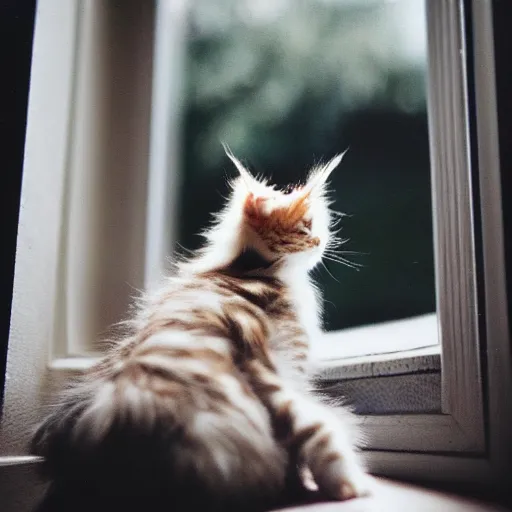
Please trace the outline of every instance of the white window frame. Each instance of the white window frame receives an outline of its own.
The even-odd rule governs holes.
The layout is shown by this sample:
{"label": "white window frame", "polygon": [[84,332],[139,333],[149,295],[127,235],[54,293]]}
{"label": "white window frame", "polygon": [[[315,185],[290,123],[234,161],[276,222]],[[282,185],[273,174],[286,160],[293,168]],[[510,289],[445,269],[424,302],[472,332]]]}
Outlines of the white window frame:
{"label": "white window frame", "polygon": [[[430,74],[429,99],[433,183],[437,297],[442,365],[442,414],[366,416],[360,419],[370,439],[366,454],[370,470],[383,475],[439,480],[483,481],[502,476],[512,467],[510,444],[511,407],[504,402],[512,386],[508,329],[499,166],[491,1],[472,0],[475,74],[477,148],[469,147],[463,8],[464,1],[439,2],[427,0]],[[30,434],[23,427],[33,423],[44,394],[68,375],[87,367],[91,359],[70,357],[65,344],[52,344],[66,315],[62,299],[62,251],[68,216],[67,198],[70,146],[84,142],[70,137],[70,126],[80,120],[73,117],[75,54],[76,44],[80,39],[75,23],[80,0],[40,0],[37,12],[11,326],[4,407],[0,427],[0,466],[25,462],[25,444]],[[169,117],[179,115],[179,109],[169,93],[168,84],[173,82],[177,98],[181,84],[170,81],[169,59],[178,64],[182,54],[167,25],[183,14],[185,2],[160,0],[157,5],[152,94],[151,157],[148,164],[148,198],[145,203],[145,284],[151,285],[165,268],[165,249],[170,242],[165,205],[171,204],[169,193],[169,164],[174,166],[178,136]],[[474,225],[474,215],[479,215],[482,228],[482,302],[477,301]],[[471,179],[471,150],[478,150],[480,212],[473,211]],[[478,315],[485,314],[485,332],[479,332]],[[484,339],[487,357],[480,359]],[[43,227],[36,220],[46,219]],[[46,193],[51,183],[52,194]]]}
{"label": "white window frame", "polygon": [[[56,359],[65,358],[72,363],[74,354],[82,352],[82,339],[88,339],[87,322],[76,321],[80,306],[86,309],[102,291],[90,295],[90,288],[103,287],[103,292],[111,286],[104,281],[112,279],[123,285],[118,289],[117,310],[134,292],[133,286],[144,286],[144,266],[146,259],[146,212],[148,199],[147,186],[150,131],[154,21],[153,2],[141,2],[142,12],[133,13],[135,2],[113,3],[108,0],[39,0],[37,4],[32,62],[23,175],[5,392],[0,429],[0,466],[3,458],[25,455],[32,425],[36,423],[45,397],[59,380],[50,369]],[[122,211],[114,212],[107,198],[100,201],[96,193],[102,186],[97,166],[116,165],[115,160],[123,161],[123,167],[115,170],[130,184],[111,182],[107,185],[123,195]],[[109,239],[88,216],[101,207],[109,222],[121,223],[114,239]],[[115,278],[96,272],[98,256],[113,257],[109,253],[117,250],[118,268],[110,268],[119,273]],[[105,151],[101,131],[105,123],[112,123],[109,142],[113,152]],[[126,16],[113,19],[111,8],[127,8]],[[79,269],[80,265],[97,280],[86,283]],[[128,80],[119,91],[109,79]],[[82,290],[82,297],[74,293],[73,286]],[[90,243],[90,251],[80,251]],[[115,98],[117,91],[125,97]],[[78,342],[72,339],[81,334]]]}

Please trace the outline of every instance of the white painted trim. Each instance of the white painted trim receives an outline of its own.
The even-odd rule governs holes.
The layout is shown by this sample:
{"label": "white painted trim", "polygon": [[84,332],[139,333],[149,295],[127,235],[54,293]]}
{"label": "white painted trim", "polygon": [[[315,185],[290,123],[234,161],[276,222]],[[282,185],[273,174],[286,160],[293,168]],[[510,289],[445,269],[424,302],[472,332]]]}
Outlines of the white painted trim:
{"label": "white painted trim", "polygon": [[[82,354],[91,349],[98,336],[91,336],[93,312],[103,316],[106,326],[112,323],[105,310],[114,304],[125,313],[139,276],[142,287],[149,124],[153,13],[151,3],[113,3],[107,0],[84,2],[77,0],[40,0],[37,5],[22,187],[4,404],[0,427],[0,456],[20,455],[26,452],[28,439],[42,412],[41,405],[52,379],[48,379],[48,364],[56,355]],[[138,9],[118,18],[116,9]],[[91,269],[99,271],[88,281]]]}
{"label": "white painted trim", "polygon": [[17,466],[21,465],[39,463],[43,462],[43,457],[33,456],[6,456],[4,457],[0,456],[0,467],[11,466]]}
{"label": "white painted trim", "polygon": [[77,3],[76,50],[73,71],[74,82],[70,107],[73,121],[70,125],[64,147],[67,152],[65,201],[62,205],[59,276],[57,291],[58,310],[55,321],[55,355],[83,355],[94,349],[99,339],[106,337],[111,326],[124,318],[136,289],[143,287],[144,250],[145,242],[151,87],[151,68],[153,48],[153,13],[151,4],[135,3],[113,4],[107,0]]}
{"label": "white painted trim", "polygon": [[78,375],[88,370],[101,359],[101,353],[96,356],[86,357],[72,357],[58,358],[54,359],[49,363],[48,368],[54,373],[62,372],[76,374]]}
{"label": "white painted trim", "polygon": [[180,137],[182,96],[183,92],[183,73],[185,53],[185,38],[187,6],[186,0],[157,0],[156,20],[152,101],[149,177],[146,230],[145,281],[146,288],[159,284],[171,264],[169,256],[174,246],[177,220],[176,216],[180,175]]}
{"label": "white painted trim", "polygon": [[40,409],[40,397],[45,377],[54,326],[59,265],[60,231],[65,193],[65,178],[67,162],[67,142],[72,113],[73,79],[75,60],[75,32],[78,1],[74,0],[40,0],[37,4],[27,119],[27,125],[13,295],[3,412],[0,421],[0,455],[5,456],[25,454],[27,441]]}
{"label": "white painted trim", "polygon": [[[434,217],[434,237],[436,268],[437,311],[441,345],[443,415],[418,415],[368,416],[361,419],[369,438],[368,449],[426,452],[471,452],[483,456],[485,452],[482,379],[479,353],[480,347],[477,316],[476,270],[469,144],[466,51],[464,33],[463,1],[427,2],[427,25],[429,52],[428,94],[429,116],[429,136],[431,147]],[[380,470],[393,473],[396,460],[392,457],[380,460]],[[487,237],[489,255],[494,254],[496,247],[493,241]],[[491,203],[495,201],[491,191],[488,199]],[[488,218],[491,224],[496,221],[496,216]],[[500,295],[502,307],[507,304]],[[484,102],[480,108],[487,108]]]}
{"label": "white painted trim", "polygon": [[473,26],[475,83],[481,213],[484,268],[484,278],[487,362],[487,380],[489,432],[488,436],[490,459],[497,477],[510,483],[510,476],[512,472],[512,402],[510,398],[512,387],[512,355],[510,343],[510,328],[507,305],[506,274],[504,247],[503,215],[499,149],[497,104],[496,93],[492,2],[488,0],[473,0]]}
{"label": "white painted trim", "polygon": [[[365,454],[370,469],[376,474],[411,479],[475,482],[486,486],[501,481],[509,484],[512,467],[512,403],[509,398],[512,387],[512,356],[510,344],[504,257],[502,205],[495,78],[492,4],[490,0],[472,0],[474,68],[480,203],[484,268],[483,272],[485,304],[485,344],[487,363],[485,367],[487,388],[487,449],[482,451],[482,410],[473,415],[474,426],[468,424],[475,406],[481,408],[479,402],[480,396],[473,397],[471,393],[482,386],[481,373],[470,369],[477,359],[471,353],[478,345],[472,335],[473,325],[469,332],[465,331],[472,343],[459,338],[459,344],[448,343],[443,336],[444,360],[445,386],[450,395],[445,406],[451,413],[447,428],[448,435],[465,451],[469,448],[481,452],[479,458],[436,454],[390,452],[389,440],[395,439],[395,448],[401,452],[413,436],[408,436],[401,441],[394,436],[404,435],[404,428],[398,426],[404,416],[368,417],[370,433],[373,437],[372,448],[381,444],[386,451],[369,451]],[[418,435],[434,436],[434,442],[442,437],[440,428],[432,423],[433,416],[418,418],[418,425],[412,430]],[[452,26],[457,19],[453,10],[458,7],[456,2],[430,2],[430,20],[441,9],[451,12]],[[433,40],[442,41],[441,26],[445,32],[451,23],[446,20],[440,25],[430,25]],[[471,311],[469,297],[460,296],[459,301],[465,308],[465,318],[476,314],[476,308]],[[442,318],[458,319],[464,318],[456,315],[456,309],[448,309]],[[466,363],[471,366],[462,375],[460,371]],[[460,440],[464,437],[470,444],[466,448]],[[443,155],[452,149],[442,145]],[[437,56],[439,65],[443,62],[442,53]],[[447,141],[455,142],[448,135]],[[460,170],[464,167],[453,163]],[[453,47],[453,58],[457,53]],[[481,432],[475,437],[475,430]],[[472,263],[466,270],[471,271]],[[454,120],[446,119],[449,124]]]}
{"label": "white painted trim", "polygon": [[478,319],[476,292],[476,271],[470,162],[469,151],[468,109],[466,67],[466,44],[464,32],[463,1],[429,2],[427,8],[429,71],[428,75],[429,135],[431,154],[436,274],[437,312],[439,320],[442,349],[442,411],[454,419],[481,450],[485,447],[483,413],[482,382],[480,369]]}
{"label": "white painted trim", "polygon": [[[429,52],[429,127],[433,180],[434,227],[437,291],[437,310],[441,337],[443,415],[421,415],[367,416],[361,420],[369,439],[368,449],[375,450],[454,452],[470,452],[484,456],[486,447],[484,428],[483,389],[479,351],[478,314],[475,252],[468,119],[467,73],[463,1],[437,2],[427,2],[427,17]],[[496,418],[490,427],[496,429],[498,441],[492,441],[495,457],[508,460],[504,466],[510,467],[512,451],[501,452],[498,442],[510,442],[510,407],[505,408],[505,414],[500,414],[500,408],[504,409],[503,398],[511,388],[510,353],[508,342],[499,181],[499,162],[497,158],[495,105],[487,99],[493,89],[494,69],[482,65],[492,60],[492,40],[490,2],[477,2],[479,16],[474,17],[480,39],[487,38],[479,45],[475,39],[477,66],[477,106],[481,114],[479,130],[480,170],[484,240],[486,296],[489,362],[495,366],[489,368],[491,394],[489,398],[491,409]],[[379,458],[380,470],[392,475],[396,462],[396,457]],[[469,472],[467,478],[474,479],[477,475]],[[408,461],[416,459],[412,453]]]}

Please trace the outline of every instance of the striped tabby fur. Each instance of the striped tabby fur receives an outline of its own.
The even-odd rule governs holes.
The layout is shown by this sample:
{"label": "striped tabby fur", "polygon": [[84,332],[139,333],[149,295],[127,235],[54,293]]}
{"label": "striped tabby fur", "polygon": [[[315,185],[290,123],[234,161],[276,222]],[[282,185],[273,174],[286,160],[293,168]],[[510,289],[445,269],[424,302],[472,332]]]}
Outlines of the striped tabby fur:
{"label": "striped tabby fur", "polygon": [[145,295],[128,327],[128,334],[74,387],[39,428],[32,441],[32,452],[46,457],[46,467],[54,482],[43,510],[82,510],[117,509],[168,510],[258,510],[278,503],[290,479],[302,466],[308,469],[321,493],[333,499],[351,498],[367,492],[368,480],[356,455],[347,421],[309,393],[309,341],[320,333],[320,297],[308,275],[334,240],[330,231],[332,220],[326,196],[326,179],[341,160],[341,155],[312,171],[306,183],[283,192],[254,177],[227,151],[241,175],[232,182],[232,195],[214,225],[206,234],[206,246],[193,258],[178,265],[177,270],[158,291]]}

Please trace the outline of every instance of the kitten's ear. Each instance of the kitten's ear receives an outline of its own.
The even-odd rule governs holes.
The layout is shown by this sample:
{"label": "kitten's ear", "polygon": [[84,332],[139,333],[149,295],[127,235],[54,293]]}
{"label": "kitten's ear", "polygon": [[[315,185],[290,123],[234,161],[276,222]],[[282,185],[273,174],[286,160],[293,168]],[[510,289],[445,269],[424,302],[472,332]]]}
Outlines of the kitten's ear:
{"label": "kitten's ear", "polygon": [[346,153],[347,153],[348,149],[342,153],[337,155],[325,164],[313,169],[308,179],[306,187],[309,191],[316,189],[321,189],[325,184],[327,180],[336,167],[338,166]]}
{"label": "kitten's ear", "polygon": [[248,186],[256,181],[257,181],[250,173],[242,164],[233,154],[227,145],[223,142],[223,147],[226,154],[234,164],[243,180],[245,181]]}

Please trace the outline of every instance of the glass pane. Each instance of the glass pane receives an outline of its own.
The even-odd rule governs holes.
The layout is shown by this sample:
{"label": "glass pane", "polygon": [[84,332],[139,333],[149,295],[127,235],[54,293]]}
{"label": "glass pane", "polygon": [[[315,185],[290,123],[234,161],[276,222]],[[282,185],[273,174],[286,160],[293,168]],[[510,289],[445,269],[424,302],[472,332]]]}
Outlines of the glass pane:
{"label": "glass pane", "polygon": [[343,162],[332,177],[336,209],[349,215],[342,220],[342,236],[351,240],[342,247],[346,258],[363,266],[358,270],[328,260],[316,273],[326,299],[326,329],[331,330],[409,317],[435,311],[435,299],[430,174],[426,101],[426,32],[423,0],[221,0],[189,0],[186,36],[185,99],[182,138],[181,190],[178,208],[178,243],[187,249],[196,249],[202,241],[197,234],[210,221],[210,213],[219,209],[227,192],[226,177],[235,174],[219,142],[227,142],[235,154],[253,170],[271,176],[279,185],[302,178],[314,163],[350,148]]}

